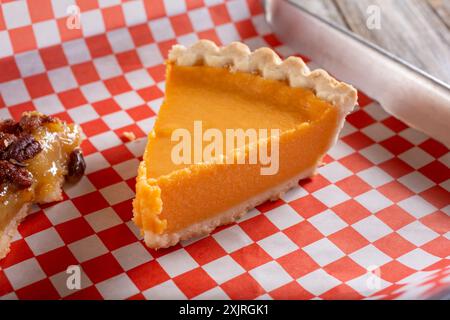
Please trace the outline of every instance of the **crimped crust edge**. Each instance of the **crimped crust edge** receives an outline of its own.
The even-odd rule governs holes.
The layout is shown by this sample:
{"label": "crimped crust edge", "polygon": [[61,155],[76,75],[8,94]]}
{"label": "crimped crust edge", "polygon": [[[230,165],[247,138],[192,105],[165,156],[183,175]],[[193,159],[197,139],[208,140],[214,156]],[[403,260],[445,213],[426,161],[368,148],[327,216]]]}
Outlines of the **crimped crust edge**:
{"label": "crimped crust edge", "polygon": [[200,40],[188,48],[182,45],[174,45],[170,51],[168,60],[180,66],[194,66],[202,63],[208,66],[217,67],[227,67],[233,72],[259,73],[265,79],[285,81],[292,87],[299,87],[313,90],[318,97],[333,104],[345,115],[352,111],[357,102],[357,90],[352,86],[343,82],[339,82],[322,69],[318,69],[311,71],[301,58],[292,56],[283,61],[272,49],[266,48],[261,48],[252,52],[247,45],[240,42],[233,42],[227,46],[221,47],[217,46],[214,42],[207,40]]}

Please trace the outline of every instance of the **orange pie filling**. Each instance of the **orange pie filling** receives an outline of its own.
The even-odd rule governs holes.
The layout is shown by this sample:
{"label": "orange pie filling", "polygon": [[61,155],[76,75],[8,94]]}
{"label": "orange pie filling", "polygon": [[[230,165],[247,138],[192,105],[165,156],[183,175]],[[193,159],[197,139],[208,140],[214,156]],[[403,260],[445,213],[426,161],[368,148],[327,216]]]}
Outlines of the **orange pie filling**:
{"label": "orange pie filling", "polygon": [[[143,231],[159,235],[177,233],[190,226],[215,217],[293,178],[303,178],[310,176],[334,140],[340,124],[340,110],[330,103],[317,97],[312,90],[292,87],[285,81],[269,80],[257,74],[241,72],[230,72],[227,68],[211,67],[203,65],[183,66],[168,61],[167,70],[166,95],[153,130],[150,134],[144,158],[139,168],[134,204],[134,221]],[[272,175],[261,175],[262,164],[232,164],[212,162],[193,162],[189,165],[175,164],[171,159],[171,153],[177,142],[171,141],[172,131],[181,128],[194,131],[193,121],[201,121],[204,129],[215,128],[223,132],[228,129],[279,129],[279,167],[277,173]],[[258,141],[257,145],[248,145],[226,156],[236,157],[239,152],[245,152],[245,158],[249,159],[249,151],[265,143],[270,151],[270,138]]]}

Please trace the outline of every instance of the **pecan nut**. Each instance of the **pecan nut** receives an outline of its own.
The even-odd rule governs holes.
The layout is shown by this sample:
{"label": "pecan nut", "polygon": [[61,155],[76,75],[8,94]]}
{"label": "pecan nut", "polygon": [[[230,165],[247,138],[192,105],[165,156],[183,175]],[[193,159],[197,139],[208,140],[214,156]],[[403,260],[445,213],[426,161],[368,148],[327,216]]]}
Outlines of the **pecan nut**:
{"label": "pecan nut", "polygon": [[81,178],[84,174],[86,168],[86,164],[82,153],[80,149],[75,149],[70,155],[68,163],[68,169],[67,180],[71,182],[75,182],[81,179]]}
{"label": "pecan nut", "polygon": [[18,133],[20,128],[18,124],[14,120],[10,119],[5,119],[7,120],[0,121],[0,132],[11,134],[16,134]]}
{"label": "pecan nut", "polygon": [[20,126],[21,130],[25,132],[30,133],[46,123],[53,122],[55,118],[48,116],[44,115],[35,113],[28,113],[23,115],[18,124]]}
{"label": "pecan nut", "polygon": [[23,162],[24,161],[32,158],[43,150],[39,142],[35,140],[33,136],[29,134],[22,134],[17,136],[17,140],[12,143],[0,154],[1,160],[8,160],[13,159],[19,162]]}
{"label": "pecan nut", "polygon": [[7,149],[11,144],[17,141],[17,136],[14,135],[9,133],[0,132],[0,153]]}
{"label": "pecan nut", "polygon": [[27,188],[31,186],[33,182],[33,177],[31,173],[24,168],[15,165],[5,160],[0,160],[0,183],[6,182],[10,182],[15,184],[20,188]]}

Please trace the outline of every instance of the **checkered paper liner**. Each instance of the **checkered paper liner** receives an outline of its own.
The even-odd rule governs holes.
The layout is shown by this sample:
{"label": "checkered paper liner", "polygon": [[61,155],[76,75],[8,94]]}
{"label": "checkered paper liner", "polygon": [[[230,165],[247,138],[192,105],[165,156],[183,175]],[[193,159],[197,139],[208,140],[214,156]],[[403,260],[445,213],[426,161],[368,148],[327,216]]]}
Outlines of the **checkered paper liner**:
{"label": "checkered paper liner", "polygon": [[[450,196],[449,149],[390,116],[374,101],[360,93],[360,110],[350,115],[339,140],[324,159],[325,163],[314,178],[303,181],[277,201],[263,204],[232,225],[220,227],[209,236],[182,243],[172,248],[156,251],[146,248],[138,231],[131,221],[136,170],[146,144],[146,135],[151,129],[163,98],[165,69],[163,62],[169,48],[175,43],[190,44],[203,37],[224,44],[239,39],[254,48],[268,45],[285,57],[294,53],[276,39],[265,22],[260,0],[190,0],[184,1],[29,0],[25,1],[2,1],[0,11],[0,118],[18,117],[26,110],[37,110],[81,125],[87,138],[82,145],[88,167],[85,177],[76,185],[66,187],[63,201],[34,208],[33,212],[20,227],[9,255],[0,262],[0,296],[5,299],[206,299],[393,299],[424,298],[432,296],[450,285]],[[82,273],[81,290],[70,290],[67,286],[67,268],[72,265],[80,265]],[[81,11],[81,29],[67,29],[67,8],[75,3]],[[130,142],[123,138],[124,131],[134,132],[138,139]]]}

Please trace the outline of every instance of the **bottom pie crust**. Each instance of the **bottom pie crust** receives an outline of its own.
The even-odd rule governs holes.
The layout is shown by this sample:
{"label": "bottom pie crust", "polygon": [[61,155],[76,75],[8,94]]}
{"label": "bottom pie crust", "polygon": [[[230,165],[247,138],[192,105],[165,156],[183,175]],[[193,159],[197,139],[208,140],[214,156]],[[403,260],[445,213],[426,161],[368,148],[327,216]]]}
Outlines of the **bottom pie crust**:
{"label": "bottom pie crust", "polygon": [[0,232],[0,259],[4,258],[8,254],[10,250],[10,244],[17,232],[19,225],[22,221],[27,215],[29,211],[30,205],[28,202],[27,204],[23,205],[19,211],[2,232]]}
{"label": "bottom pie crust", "polygon": [[[4,230],[0,230],[0,260],[8,254],[10,250],[10,245],[14,237],[18,231],[19,224],[23,221],[30,211],[31,207],[31,203],[25,203],[15,216],[9,223]],[[57,190],[52,193],[47,195],[45,199],[43,199],[42,203],[48,203],[56,201],[59,201],[63,199],[62,194],[62,185],[64,182],[62,179],[59,184],[61,187]]]}
{"label": "bottom pie crust", "polygon": [[209,234],[218,226],[232,223],[238,220],[250,210],[263,203],[269,200],[274,201],[278,199],[289,190],[298,185],[298,181],[312,176],[317,166],[304,171],[292,178],[279,185],[264,192],[236,206],[209,219],[192,225],[175,233],[165,234],[156,234],[150,231],[144,231],[144,241],[148,247],[157,249],[160,248],[166,248],[174,245],[181,241],[196,237],[204,236]]}

